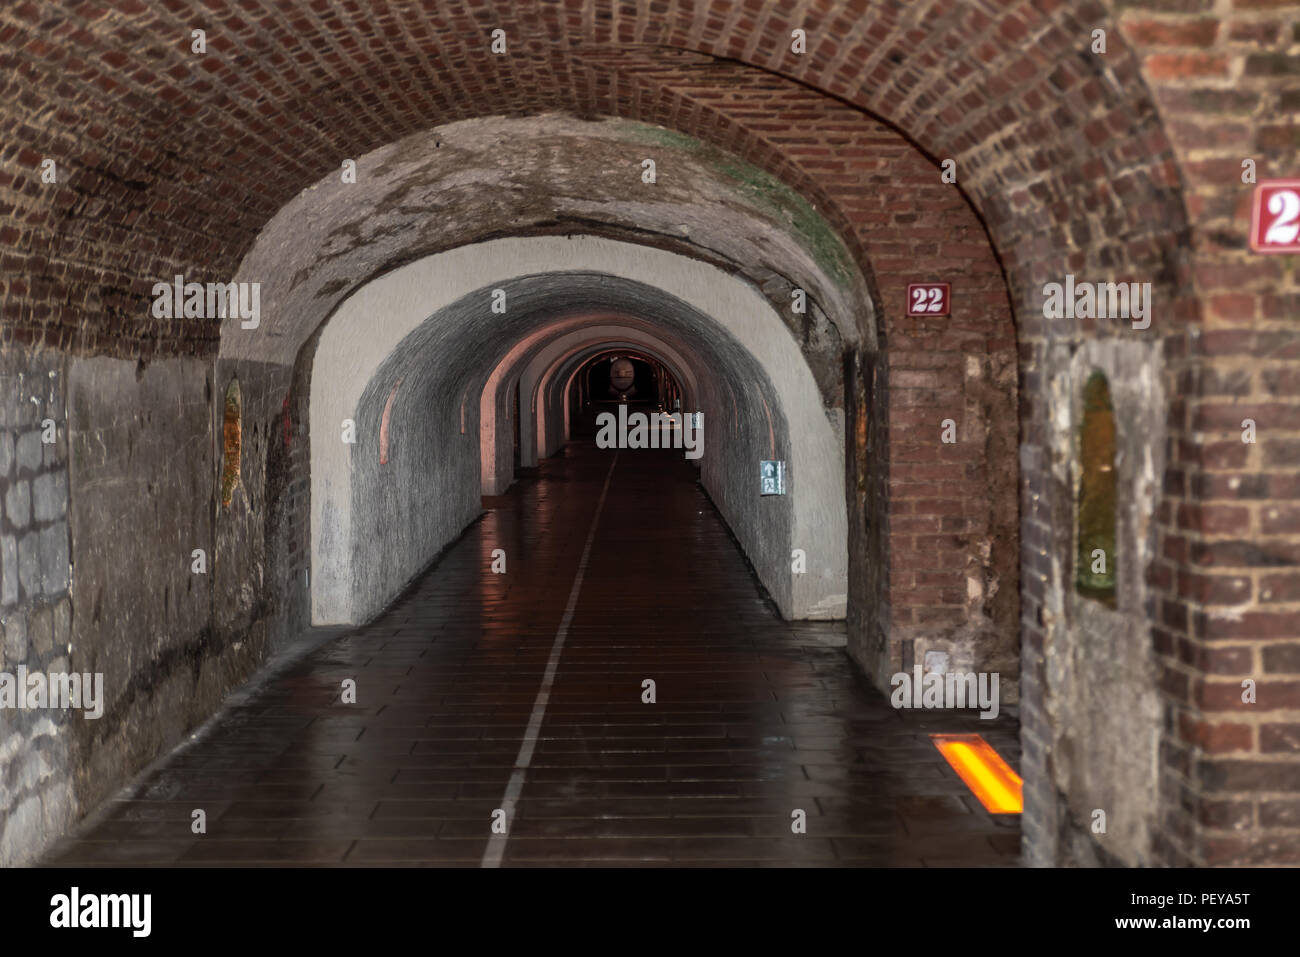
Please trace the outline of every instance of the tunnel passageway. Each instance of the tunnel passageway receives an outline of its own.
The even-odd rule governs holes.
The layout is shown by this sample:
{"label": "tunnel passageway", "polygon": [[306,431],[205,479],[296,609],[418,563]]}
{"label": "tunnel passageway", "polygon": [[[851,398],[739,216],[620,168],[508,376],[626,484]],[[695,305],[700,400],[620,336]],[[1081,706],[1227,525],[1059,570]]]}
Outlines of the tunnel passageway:
{"label": "tunnel passageway", "polygon": [[[0,804],[0,870],[45,861],[521,864],[542,861],[983,863],[1018,858],[1026,867],[1300,866],[1300,173],[1300,0],[1172,2],[639,0],[132,1],[0,4],[0,129]],[[1019,824],[990,820],[940,759],[928,735],[945,730],[986,734],[1021,773]],[[701,457],[595,449],[593,410],[677,411],[708,433]],[[1006,717],[983,722],[954,699],[914,711],[886,701],[897,675],[995,685]]]}
{"label": "tunnel passageway", "polygon": [[[1014,865],[1019,855],[1019,816],[987,814],[931,745],[929,732],[977,731],[1018,764],[1017,728],[1012,718],[899,711],[857,677],[843,649],[843,622],[784,622],[766,596],[680,451],[600,450],[592,442],[572,442],[491,506],[381,617],[320,646],[223,711],[212,726],[111,800],[46,858],[56,865],[174,864],[540,864],[549,863]],[[506,809],[506,834],[492,833],[493,812]],[[494,549],[505,551],[505,573],[490,574]],[[807,813],[807,833],[791,833],[796,810]],[[356,681],[356,704],[342,703],[346,679]],[[193,833],[194,810],[203,809],[207,833]],[[654,703],[644,702],[646,679],[654,681]]]}

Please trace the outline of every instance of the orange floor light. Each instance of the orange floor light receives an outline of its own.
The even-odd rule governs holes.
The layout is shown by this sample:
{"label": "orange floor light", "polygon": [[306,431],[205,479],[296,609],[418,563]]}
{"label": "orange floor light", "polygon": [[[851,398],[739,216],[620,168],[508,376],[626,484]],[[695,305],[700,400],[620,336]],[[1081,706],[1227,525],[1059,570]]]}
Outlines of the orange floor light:
{"label": "orange floor light", "polygon": [[981,736],[974,734],[932,734],[931,737],[941,754],[990,813],[1021,813],[1023,809],[1022,779]]}

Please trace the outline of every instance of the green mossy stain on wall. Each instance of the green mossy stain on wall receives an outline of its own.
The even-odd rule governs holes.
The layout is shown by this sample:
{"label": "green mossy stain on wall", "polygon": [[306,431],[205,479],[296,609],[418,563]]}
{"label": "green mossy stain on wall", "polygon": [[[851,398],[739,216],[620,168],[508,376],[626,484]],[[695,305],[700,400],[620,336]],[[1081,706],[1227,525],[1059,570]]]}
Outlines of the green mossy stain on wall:
{"label": "green mossy stain on wall", "polygon": [[631,121],[616,121],[617,128],[639,142],[684,151],[705,162],[737,184],[740,195],[773,219],[788,225],[799,242],[842,288],[849,289],[854,269],[853,260],[838,234],[806,199],[775,176],[712,145],[673,130]]}

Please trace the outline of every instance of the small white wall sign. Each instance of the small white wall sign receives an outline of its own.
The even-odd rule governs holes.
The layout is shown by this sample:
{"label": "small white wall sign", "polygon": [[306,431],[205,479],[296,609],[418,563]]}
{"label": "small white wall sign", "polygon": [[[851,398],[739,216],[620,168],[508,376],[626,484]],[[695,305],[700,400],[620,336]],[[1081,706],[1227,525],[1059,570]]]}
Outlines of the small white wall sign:
{"label": "small white wall sign", "polygon": [[786,495],[785,461],[778,461],[762,460],[760,471],[760,489],[761,495]]}

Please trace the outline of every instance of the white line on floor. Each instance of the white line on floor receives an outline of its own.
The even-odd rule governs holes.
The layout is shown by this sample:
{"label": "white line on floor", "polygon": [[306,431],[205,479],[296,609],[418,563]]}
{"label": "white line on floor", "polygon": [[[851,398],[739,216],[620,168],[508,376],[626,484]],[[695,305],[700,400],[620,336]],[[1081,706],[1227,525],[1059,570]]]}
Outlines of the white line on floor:
{"label": "white line on floor", "polygon": [[491,834],[481,862],[481,867],[499,867],[509,838],[509,829],[514,823],[516,803],[520,795],[537,741],[562,651],[576,607],[597,528],[618,456],[617,450],[605,480],[584,546],[564,613],[559,625],[526,731],[500,806],[505,812],[507,830],[506,834]]}

